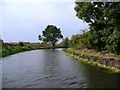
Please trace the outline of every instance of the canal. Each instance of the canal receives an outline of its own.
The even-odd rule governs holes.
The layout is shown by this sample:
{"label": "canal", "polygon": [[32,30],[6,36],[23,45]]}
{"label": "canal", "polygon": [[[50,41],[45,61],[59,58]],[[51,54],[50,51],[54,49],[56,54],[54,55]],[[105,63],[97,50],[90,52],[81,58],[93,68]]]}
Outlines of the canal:
{"label": "canal", "polygon": [[90,65],[88,65],[82,62],[71,57],[67,56],[59,51],[60,50],[54,50],[51,49],[47,50],[36,50],[24,52],[16,54],[6,57],[2,59],[2,87],[5,88],[118,88],[119,86],[118,75],[116,74],[110,74],[105,72]]}

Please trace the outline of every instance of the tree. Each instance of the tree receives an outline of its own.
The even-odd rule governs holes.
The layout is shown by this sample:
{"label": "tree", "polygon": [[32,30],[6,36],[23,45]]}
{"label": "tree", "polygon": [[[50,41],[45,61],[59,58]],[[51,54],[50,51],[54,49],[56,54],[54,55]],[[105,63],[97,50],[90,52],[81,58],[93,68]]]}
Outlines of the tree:
{"label": "tree", "polygon": [[38,37],[39,40],[43,40],[42,36],[40,34]]}
{"label": "tree", "polygon": [[18,45],[20,46],[24,46],[24,43],[23,42],[19,42]]}
{"label": "tree", "polygon": [[0,41],[0,48],[1,50],[2,46],[4,46],[3,40],[1,38]]}
{"label": "tree", "polygon": [[84,30],[82,34],[73,35],[70,41],[70,45],[73,47],[77,49],[90,48],[90,43],[89,45],[90,41],[89,43],[90,32],[89,31],[85,32],[84,33]]}
{"label": "tree", "polygon": [[38,40],[42,40],[43,42],[51,44],[53,47],[54,48],[56,43],[60,40],[59,39],[63,38],[63,35],[61,33],[60,28],[55,27],[57,26],[52,25],[48,25],[45,29],[45,31],[42,31],[42,35],[43,33],[42,37],[40,34],[38,38],[40,39]]}
{"label": "tree", "polygon": [[80,19],[84,20],[85,22],[89,23],[90,29],[90,40],[89,38],[91,46],[91,47],[95,49],[100,51],[102,50],[106,50],[119,54],[120,52],[120,47],[119,49],[120,43],[120,2],[111,2],[107,1],[109,2],[76,2],[76,4],[75,8],[74,8],[76,12],[76,16]]}
{"label": "tree", "polygon": [[65,39],[64,38],[62,43],[64,47],[69,47],[69,38],[67,36]]}

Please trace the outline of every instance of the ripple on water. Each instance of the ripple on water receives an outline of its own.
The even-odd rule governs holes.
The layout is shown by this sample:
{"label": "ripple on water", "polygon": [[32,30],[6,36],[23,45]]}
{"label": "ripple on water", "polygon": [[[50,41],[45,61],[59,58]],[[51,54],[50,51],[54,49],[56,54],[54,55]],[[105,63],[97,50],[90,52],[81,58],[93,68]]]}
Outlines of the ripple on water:
{"label": "ripple on water", "polygon": [[[107,74],[100,71],[98,71],[94,68],[78,61],[63,54],[55,50],[36,50],[38,51],[33,51],[25,53],[19,54],[17,54],[13,56],[9,56],[9,58],[3,58],[7,60],[3,60],[3,71],[2,75],[3,75],[2,79],[3,83],[3,88],[74,88],[101,87],[118,87],[118,76],[114,75]],[[28,57],[25,56],[29,56],[29,60]],[[97,83],[96,81],[97,79]]]}
{"label": "ripple on water", "polygon": [[79,84],[79,82],[72,82],[70,83],[68,84],[70,85]]}
{"label": "ripple on water", "polygon": [[12,81],[2,82],[6,84],[9,83],[16,82],[18,80],[10,80]]}
{"label": "ripple on water", "polygon": [[72,76],[74,77],[69,77],[62,81],[62,84],[64,84],[63,88],[67,88],[65,87],[72,88],[87,88],[88,87],[86,83],[87,82],[82,81],[84,80],[79,80],[77,76]]}
{"label": "ripple on water", "polygon": [[23,88],[29,88],[37,85],[39,84],[29,84],[22,87]]}

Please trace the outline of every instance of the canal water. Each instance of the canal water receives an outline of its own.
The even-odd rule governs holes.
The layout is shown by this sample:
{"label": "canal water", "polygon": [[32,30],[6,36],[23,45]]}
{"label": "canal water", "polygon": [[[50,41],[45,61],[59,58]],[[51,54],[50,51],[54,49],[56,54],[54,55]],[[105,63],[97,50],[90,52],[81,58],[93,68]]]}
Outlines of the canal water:
{"label": "canal water", "polygon": [[119,86],[119,79],[117,74],[110,74],[96,68],[90,65],[88,65],[82,62],[71,57],[67,56],[59,51],[60,50],[54,50],[48,49],[50,50],[36,50],[24,52],[16,54],[6,57],[2,59],[2,87],[5,88],[118,88]]}

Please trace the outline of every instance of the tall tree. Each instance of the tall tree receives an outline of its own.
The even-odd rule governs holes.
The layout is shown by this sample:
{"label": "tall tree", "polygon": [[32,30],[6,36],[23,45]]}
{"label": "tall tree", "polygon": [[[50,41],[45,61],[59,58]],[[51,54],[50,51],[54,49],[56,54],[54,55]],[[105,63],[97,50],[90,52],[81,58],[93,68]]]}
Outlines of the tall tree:
{"label": "tall tree", "polygon": [[58,39],[62,39],[63,37],[63,35],[61,33],[60,28],[55,27],[57,26],[52,25],[48,25],[45,29],[45,31],[42,31],[42,35],[43,33],[42,37],[40,34],[38,38],[40,39],[38,40],[42,40],[43,42],[51,44],[53,47],[54,48],[56,43],[60,40]]}
{"label": "tall tree", "polygon": [[88,23],[89,23],[90,27],[90,34],[91,32],[90,39],[91,47],[98,50],[108,50],[112,52],[117,53],[117,54],[120,53],[120,47],[119,49],[120,43],[120,2],[76,2],[76,4],[75,8],[74,8],[76,12],[76,16],[81,19]]}

